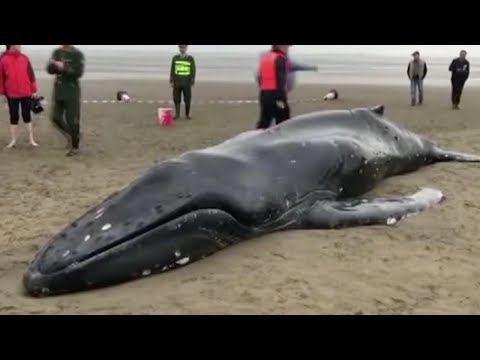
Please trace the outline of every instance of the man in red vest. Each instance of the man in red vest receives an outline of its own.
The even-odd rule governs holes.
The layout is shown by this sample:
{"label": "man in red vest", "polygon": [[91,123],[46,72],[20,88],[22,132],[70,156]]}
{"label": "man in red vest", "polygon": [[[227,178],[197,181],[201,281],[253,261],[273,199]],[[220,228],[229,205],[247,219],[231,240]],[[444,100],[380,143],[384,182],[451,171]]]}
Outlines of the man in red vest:
{"label": "man in red vest", "polygon": [[289,119],[290,117],[290,110],[287,99],[287,77],[289,70],[288,52],[290,45],[273,45],[272,50],[262,57],[260,65],[259,77],[260,79],[260,110],[261,112],[260,119],[257,125],[257,129],[265,129],[269,128],[274,118],[277,125]]}

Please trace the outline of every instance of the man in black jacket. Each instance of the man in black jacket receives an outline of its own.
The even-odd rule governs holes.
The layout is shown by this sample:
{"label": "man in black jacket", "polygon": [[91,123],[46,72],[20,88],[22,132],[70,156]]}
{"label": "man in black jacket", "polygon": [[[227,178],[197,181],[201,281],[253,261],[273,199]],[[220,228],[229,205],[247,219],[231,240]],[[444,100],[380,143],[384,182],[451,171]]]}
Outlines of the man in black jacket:
{"label": "man in black jacket", "polygon": [[170,82],[173,89],[173,96],[175,107],[175,118],[180,118],[181,97],[183,92],[186,111],[186,118],[191,120],[190,113],[192,92],[192,88],[195,84],[196,70],[196,64],[193,56],[187,54],[188,45],[179,45],[180,54],[175,55],[172,60],[171,67]]}
{"label": "man in black jacket", "polygon": [[452,84],[452,105],[453,109],[459,109],[461,98],[465,84],[469,77],[470,73],[470,62],[466,59],[467,53],[465,50],[461,50],[460,57],[453,60],[449,68],[449,70],[452,74],[451,80]]}

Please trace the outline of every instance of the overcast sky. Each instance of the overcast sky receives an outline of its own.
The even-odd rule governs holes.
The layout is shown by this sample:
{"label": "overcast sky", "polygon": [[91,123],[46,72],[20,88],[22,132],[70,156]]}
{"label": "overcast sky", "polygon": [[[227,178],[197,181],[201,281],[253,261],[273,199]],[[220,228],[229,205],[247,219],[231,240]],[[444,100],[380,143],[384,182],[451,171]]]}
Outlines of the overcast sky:
{"label": "overcast sky", "polygon": [[[292,53],[323,53],[327,52],[346,53],[359,53],[389,55],[409,55],[415,50],[421,51],[425,56],[434,55],[456,56],[462,49],[466,49],[470,56],[480,56],[480,45],[295,45],[292,49]],[[268,47],[270,45],[190,45],[190,52],[215,51],[225,51],[229,52],[242,51],[248,51],[257,52]],[[90,52],[96,49],[155,50],[159,50],[176,51],[176,45],[78,45],[82,48]],[[26,50],[31,49],[51,49],[57,45],[25,45]]]}

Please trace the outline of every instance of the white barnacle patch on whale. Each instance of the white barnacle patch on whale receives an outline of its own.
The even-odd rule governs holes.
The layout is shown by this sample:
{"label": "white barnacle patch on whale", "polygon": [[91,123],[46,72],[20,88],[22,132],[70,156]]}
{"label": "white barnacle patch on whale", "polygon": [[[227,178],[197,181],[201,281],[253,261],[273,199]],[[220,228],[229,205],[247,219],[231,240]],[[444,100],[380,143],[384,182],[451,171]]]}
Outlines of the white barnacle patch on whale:
{"label": "white barnacle patch on whale", "polygon": [[91,238],[90,234],[89,236],[88,234],[86,237],[85,235],[84,242],[88,242]]}
{"label": "white barnacle patch on whale", "polygon": [[107,231],[111,229],[112,227],[112,225],[110,224],[106,224],[102,227],[102,231]]}
{"label": "white barnacle patch on whale", "polygon": [[70,250],[68,250],[61,256],[66,257],[70,254]]}
{"label": "white barnacle patch on whale", "polygon": [[150,269],[147,269],[142,272],[142,276],[150,276],[152,272]]}
{"label": "white barnacle patch on whale", "polygon": [[180,251],[176,251],[175,253],[175,257],[178,258],[180,258],[181,254]]}
{"label": "white barnacle patch on whale", "polygon": [[182,266],[188,264],[190,262],[190,258],[188,257],[184,257],[186,258],[183,258],[177,261],[176,264]]}
{"label": "white barnacle patch on whale", "polygon": [[103,212],[99,212],[99,214],[98,212],[94,218],[96,220],[102,217],[104,213]]}
{"label": "white barnacle patch on whale", "polygon": [[291,160],[290,163],[294,164],[298,161],[295,160]]}
{"label": "white barnacle patch on whale", "polygon": [[387,219],[387,225],[392,226],[396,224],[397,223],[397,219],[396,219],[392,217],[391,217]]}

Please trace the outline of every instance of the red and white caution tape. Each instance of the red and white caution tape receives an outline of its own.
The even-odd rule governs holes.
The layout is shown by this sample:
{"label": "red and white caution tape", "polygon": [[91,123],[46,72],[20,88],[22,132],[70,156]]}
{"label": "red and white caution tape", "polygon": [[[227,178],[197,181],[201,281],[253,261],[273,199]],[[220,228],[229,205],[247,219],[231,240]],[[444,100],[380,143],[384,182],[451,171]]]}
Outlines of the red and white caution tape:
{"label": "red and white caution tape", "polygon": [[[93,99],[91,100],[82,100],[83,104],[98,104],[102,105],[111,104],[130,104],[169,105],[173,105],[173,100],[152,100],[132,99],[125,102],[121,102],[116,100],[106,99]],[[257,100],[238,100],[218,99],[216,100],[200,100],[192,101],[192,105],[240,105],[257,104],[260,102]],[[324,102],[324,98],[306,98],[304,99],[295,99],[289,100],[289,103],[307,103]],[[48,104],[48,100],[43,103]]]}

